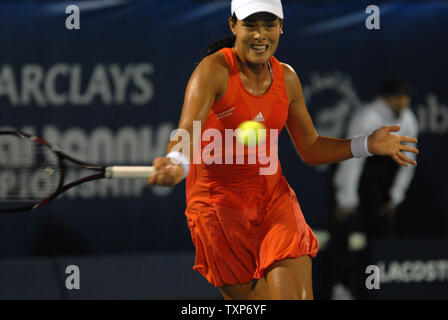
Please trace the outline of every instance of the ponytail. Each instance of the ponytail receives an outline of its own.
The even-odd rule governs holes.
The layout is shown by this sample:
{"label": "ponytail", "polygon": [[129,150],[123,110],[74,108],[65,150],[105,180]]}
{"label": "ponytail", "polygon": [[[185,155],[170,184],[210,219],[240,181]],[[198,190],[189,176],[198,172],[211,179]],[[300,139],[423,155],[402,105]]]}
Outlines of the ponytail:
{"label": "ponytail", "polygon": [[205,56],[211,55],[212,54],[218,51],[223,48],[231,48],[234,46],[235,42],[235,36],[233,35],[221,39],[215,42],[208,47],[206,51]]}
{"label": "ponytail", "polygon": [[[207,56],[212,54],[218,51],[223,48],[230,48],[234,47],[236,38],[235,34],[221,39],[213,43],[207,48],[204,56]],[[236,23],[237,19],[235,14],[233,14],[232,19],[234,23]]]}

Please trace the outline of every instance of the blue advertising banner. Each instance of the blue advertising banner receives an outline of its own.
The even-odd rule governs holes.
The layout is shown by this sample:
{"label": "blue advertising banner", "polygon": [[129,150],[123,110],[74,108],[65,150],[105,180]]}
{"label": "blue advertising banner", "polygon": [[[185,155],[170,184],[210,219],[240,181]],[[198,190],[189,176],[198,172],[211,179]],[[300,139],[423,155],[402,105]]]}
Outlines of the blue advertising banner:
{"label": "blue advertising banner", "polygon": [[[376,240],[372,245],[372,252],[371,261],[373,265],[378,267],[380,278],[380,283],[377,289],[373,288],[367,289],[367,295],[371,299],[385,300],[388,299],[446,299],[448,296],[448,260],[446,254],[448,250],[448,243],[445,239],[425,238],[423,237],[418,239],[400,239]],[[364,278],[368,277],[368,273],[364,272]]]}
{"label": "blue advertising banner", "polygon": [[[74,157],[93,163],[150,165],[155,157],[163,155],[171,132],[177,126],[188,79],[210,43],[229,34],[227,19],[230,14],[230,2],[96,0],[92,1],[55,2],[1,1],[0,7],[0,128],[20,130],[43,137]],[[380,28],[370,28],[367,20],[371,14],[364,2],[349,1],[329,4],[284,2],[284,31],[275,57],[292,66],[300,77],[309,111],[319,134],[343,137],[347,118],[371,99],[383,78],[391,74],[399,74],[407,78],[415,89],[411,107],[418,117],[420,129],[418,167],[405,201],[398,210],[401,233],[417,235],[447,235],[448,191],[445,147],[448,136],[448,92],[447,87],[448,57],[448,3],[427,1],[393,2],[378,5]],[[32,212],[0,216],[0,256],[107,253],[193,250],[185,218],[185,181],[173,188],[145,186],[145,181],[117,180],[92,182],[73,189],[56,201]],[[279,138],[279,155],[285,176],[297,195],[306,220],[313,229],[325,229],[327,225],[328,166],[311,167],[303,164],[284,129]],[[82,173],[75,169],[68,171],[68,179],[79,177]]]}

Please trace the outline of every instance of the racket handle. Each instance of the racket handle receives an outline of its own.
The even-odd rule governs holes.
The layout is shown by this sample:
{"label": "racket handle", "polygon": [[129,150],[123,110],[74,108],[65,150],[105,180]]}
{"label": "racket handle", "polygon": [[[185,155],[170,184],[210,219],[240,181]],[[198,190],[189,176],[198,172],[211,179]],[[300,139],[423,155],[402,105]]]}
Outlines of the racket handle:
{"label": "racket handle", "polygon": [[105,177],[114,179],[119,178],[141,178],[148,179],[155,170],[154,166],[109,166],[111,167],[106,167],[105,172]]}

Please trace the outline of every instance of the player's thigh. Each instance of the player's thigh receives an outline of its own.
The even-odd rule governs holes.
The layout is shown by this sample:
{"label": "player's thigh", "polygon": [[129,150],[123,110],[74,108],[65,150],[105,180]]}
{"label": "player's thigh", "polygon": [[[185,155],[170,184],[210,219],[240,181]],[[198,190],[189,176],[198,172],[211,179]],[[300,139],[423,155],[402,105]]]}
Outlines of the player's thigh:
{"label": "player's thigh", "polygon": [[286,259],[279,261],[277,261],[267,270],[266,277],[269,293],[271,299],[286,300],[310,300],[314,299],[312,285],[312,265],[311,258],[307,255],[293,259]]}
{"label": "player's thigh", "polygon": [[255,279],[250,282],[240,285],[225,285],[219,288],[225,300],[257,300],[261,299],[263,300],[270,299],[269,295],[269,291],[265,278],[261,279]]}

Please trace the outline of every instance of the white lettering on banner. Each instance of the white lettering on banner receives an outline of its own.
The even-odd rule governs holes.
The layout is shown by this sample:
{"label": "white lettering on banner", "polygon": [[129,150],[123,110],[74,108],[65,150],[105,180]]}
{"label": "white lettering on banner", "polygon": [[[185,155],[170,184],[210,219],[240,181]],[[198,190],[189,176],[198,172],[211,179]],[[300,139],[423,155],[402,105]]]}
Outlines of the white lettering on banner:
{"label": "white lettering on banner", "polygon": [[423,282],[444,282],[448,281],[448,260],[443,259],[441,260],[433,260],[423,261],[419,260],[413,261],[402,261],[402,262],[393,260],[388,263],[381,261],[377,263],[380,270],[380,277],[381,283],[386,283],[395,282],[400,283]]}
{"label": "white lettering on banner", "polygon": [[[115,99],[117,104],[124,104],[126,97],[126,88],[128,84],[132,79],[133,73],[133,68],[128,65],[123,69],[125,70],[120,70],[120,66],[117,64],[111,64],[109,69],[112,79],[112,84],[114,85],[115,95]],[[147,71],[149,74],[152,73],[152,66]],[[152,92],[152,87],[147,89],[147,92]]]}
{"label": "white lettering on banner", "polygon": [[2,95],[8,96],[10,104],[15,105],[19,104],[19,97],[16,85],[14,84],[16,83],[15,79],[14,72],[11,66],[7,65],[4,65],[0,70],[0,99]]}
{"label": "white lettering on banner", "polygon": [[111,89],[108,80],[106,71],[103,65],[97,65],[93,70],[93,72],[88,83],[86,92],[84,97],[88,100],[93,100],[93,97],[98,96],[102,98],[104,104],[109,105],[111,104],[112,98]]}
{"label": "white lettering on banner", "polygon": [[419,105],[417,108],[417,113],[419,120],[419,129],[421,133],[425,133],[444,134],[448,132],[448,105],[439,103],[438,98],[435,94],[428,94],[426,98],[426,105]]}
{"label": "white lettering on banner", "polygon": [[83,99],[81,92],[82,70],[82,66],[78,64],[74,64],[70,74],[69,80],[70,82],[68,91],[69,93],[69,100],[71,104],[76,105],[82,105],[84,104]]}
{"label": "white lettering on banner", "polygon": [[145,79],[145,74],[153,74],[153,66],[150,64],[143,64],[139,66],[141,67],[135,69],[135,76],[134,81],[136,86],[140,89],[141,93],[136,93],[135,91],[131,93],[130,101],[134,104],[138,105],[142,105],[146,103],[151,100],[154,93],[152,84]]}
{"label": "white lettering on banner", "polygon": [[[13,106],[24,106],[34,103],[41,107],[71,105],[78,105],[83,106],[90,105],[97,98],[103,105],[144,105],[150,103],[154,95],[154,86],[148,77],[154,73],[154,66],[150,63],[128,64],[121,66],[115,63],[108,65],[99,63],[95,65],[89,74],[80,64],[59,63],[46,68],[38,64],[23,64],[20,70],[16,70],[9,64],[0,65],[0,101],[5,106],[5,102]],[[86,88],[82,92],[83,73],[87,74]],[[64,84],[63,89],[60,83]]]}
{"label": "white lettering on banner", "polygon": [[[50,125],[44,126],[41,132],[37,134],[50,143],[57,146],[65,153],[75,158],[88,163],[97,164],[150,165],[155,157],[164,155],[169,136],[174,128],[173,124],[167,122],[161,124],[156,128],[149,126],[133,127],[127,126],[115,130],[105,127],[98,127],[91,131],[77,127],[73,127],[62,130]],[[82,199],[120,197],[141,197],[147,185],[145,179],[102,179],[80,185],[64,193],[60,198],[75,199]],[[40,176],[38,172],[28,185],[21,178],[10,172],[4,170],[0,176],[0,192],[5,192],[19,183],[24,193],[38,197],[47,190],[39,184]],[[92,173],[76,167],[67,167],[65,181],[69,183]],[[0,161],[15,163],[24,156],[19,152],[28,152],[22,148],[20,151],[11,150],[6,157],[1,157]],[[157,186],[148,189],[156,196],[166,196],[173,192],[172,188]],[[33,127],[27,126],[16,128],[5,126],[0,126],[0,130],[18,130],[35,135],[37,130]]]}
{"label": "white lettering on banner", "polygon": [[67,94],[60,94],[57,92],[55,83],[57,82],[57,77],[59,76],[63,77],[69,75],[69,69],[68,65],[64,64],[57,64],[52,68],[48,71],[47,76],[45,79],[44,87],[44,91],[47,92],[47,97],[50,104],[55,105],[62,105],[67,103]]}
{"label": "white lettering on banner", "polygon": [[26,65],[22,68],[22,84],[23,82],[21,98],[23,104],[28,104],[34,102],[43,107],[46,103],[45,99],[40,88],[41,83],[44,77],[44,71],[42,67],[38,65],[34,64]]}

